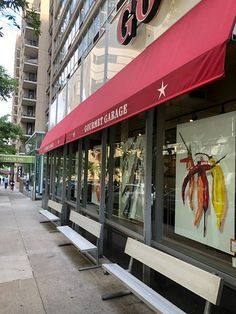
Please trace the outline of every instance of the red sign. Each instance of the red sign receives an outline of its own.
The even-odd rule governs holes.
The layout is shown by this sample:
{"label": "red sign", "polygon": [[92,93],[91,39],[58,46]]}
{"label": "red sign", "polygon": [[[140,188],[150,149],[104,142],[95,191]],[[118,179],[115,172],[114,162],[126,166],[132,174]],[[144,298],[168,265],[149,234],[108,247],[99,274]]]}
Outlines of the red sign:
{"label": "red sign", "polygon": [[130,42],[132,38],[136,36],[137,24],[140,23],[147,23],[151,21],[155,15],[160,5],[161,0],[132,0],[127,3],[124,7],[122,11],[118,22],[117,35],[118,40],[121,44],[126,45]]}

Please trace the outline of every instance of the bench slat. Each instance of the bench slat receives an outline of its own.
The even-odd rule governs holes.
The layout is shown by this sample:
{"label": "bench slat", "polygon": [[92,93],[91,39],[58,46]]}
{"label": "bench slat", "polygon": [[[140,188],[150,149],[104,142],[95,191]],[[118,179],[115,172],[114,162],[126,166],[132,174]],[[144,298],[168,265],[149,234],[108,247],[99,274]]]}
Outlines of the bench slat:
{"label": "bench slat", "polygon": [[140,261],[144,264],[176,282],[186,288],[212,303],[217,305],[218,297],[219,293],[222,282],[221,278],[215,275],[189,264],[170,255],[130,238],[128,238],[125,250],[125,254],[126,253],[131,256],[135,259]]}
{"label": "bench slat", "polygon": [[97,247],[90,242],[84,238],[79,234],[71,228],[68,226],[60,226],[56,228],[67,237],[81,252],[86,251],[97,249]]}
{"label": "bench slat", "polygon": [[185,313],[180,309],[159,294],[145,284],[137,278],[116,264],[102,264],[102,266],[107,272],[112,274],[124,284],[128,287],[128,289],[140,298],[143,302],[147,304],[155,311],[159,311],[162,313],[172,313],[170,314],[179,313]]}
{"label": "bench slat", "polygon": [[77,212],[71,210],[69,219],[77,225],[81,227],[89,232],[98,238],[100,238],[101,230],[101,224],[85,216],[80,214]]}
{"label": "bench slat", "polygon": [[48,217],[48,220],[55,222],[60,220],[60,218],[50,212],[46,210],[39,210],[39,213],[46,217],[47,219]]}
{"label": "bench slat", "polygon": [[49,200],[48,203],[48,207],[49,207],[54,210],[61,214],[62,210],[62,204],[59,203],[51,200]]}

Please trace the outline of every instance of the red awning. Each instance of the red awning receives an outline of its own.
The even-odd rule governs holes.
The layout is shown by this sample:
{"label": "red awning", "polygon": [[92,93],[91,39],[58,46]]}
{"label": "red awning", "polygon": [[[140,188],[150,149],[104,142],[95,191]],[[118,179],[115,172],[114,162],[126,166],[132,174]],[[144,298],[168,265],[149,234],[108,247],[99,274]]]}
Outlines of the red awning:
{"label": "red awning", "polygon": [[59,146],[90,134],[121,121],[192,90],[211,82],[223,76],[226,50],[226,44],[230,36],[235,22],[236,0],[203,0],[175,24],[121,71],[76,108],[51,130],[47,134],[40,148],[40,153],[42,154]]}

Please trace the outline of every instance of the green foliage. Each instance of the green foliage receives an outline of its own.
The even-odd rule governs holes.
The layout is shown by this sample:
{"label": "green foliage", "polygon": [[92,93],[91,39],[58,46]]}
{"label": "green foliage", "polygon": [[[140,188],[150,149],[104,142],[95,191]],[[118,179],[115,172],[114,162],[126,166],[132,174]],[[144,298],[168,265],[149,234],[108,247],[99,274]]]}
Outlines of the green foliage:
{"label": "green foliage", "polygon": [[30,11],[28,10],[25,15],[24,18],[28,26],[32,27],[34,30],[34,34],[36,37],[40,35],[40,28],[41,24],[40,20],[39,15],[36,11],[37,10],[31,9]]}
{"label": "green foliage", "polygon": [[4,115],[6,116],[0,117],[0,154],[15,154],[16,152],[15,148],[12,144],[11,146],[11,141],[13,141],[20,138],[22,136],[22,132],[20,127],[17,125],[16,125],[9,121],[8,120],[9,115]]}
{"label": "green foliage", "polygon": [[16,81],[7,74],[6,69],[2,66],[0,66],[0,100],[6,100],[11,97],[11,92],[13,92],[16,86]]}
{"label": "green foliage", "polygon": [[[27,0],[0,0],[0,16],[1,20],[2,18],[6,19],[9,23],[10,24],[19,29],[20,27],[17,22],[17,15],[18,15],[22,12],[24,12],[23,18],[29,26],[33,28],[34,30],[35,36],[41,35],[40,34],[40,19],[39,14],[37,14],[35,9],[29,7],[29,4]],[[2,29],[2,27],[0,27],[0,37],[4,36]]]}

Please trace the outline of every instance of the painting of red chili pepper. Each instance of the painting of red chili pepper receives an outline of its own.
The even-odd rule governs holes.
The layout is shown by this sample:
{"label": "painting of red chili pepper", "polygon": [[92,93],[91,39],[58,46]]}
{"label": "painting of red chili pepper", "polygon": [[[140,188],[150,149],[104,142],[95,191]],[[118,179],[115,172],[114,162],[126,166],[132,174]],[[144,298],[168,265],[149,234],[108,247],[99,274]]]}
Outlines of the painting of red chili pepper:
{"label": "painting of red chili pepper", "polygon": [[167,209],[170,213],[174,213],[174,234],[196,242],[192,242],[193,247],[198,243],[202,243],[205,247],[210,247],[228,254],[233,255],[230,249],[230,239],[235,239],[236,225],[236,218],[235,214],[236,202],[235,196],[236,186],[236,161],[235,157],[236,151],[236,111],[232,112],[199,119],[193,122],[186,122],[177,124],[176,133],[175,155],[173,157],[173,162],[175,166],[175,177],[170,177],[168,172],[166,176],[166,183],[167,187],[174,188],[174,195],[168,195],[165,205]]}
{"label": "painting of red chili pepper", "polygon": [[[180,132],[179,134],[187,150],[187,157],[183,159],[179,160],[181,161],[179,162],[186,163],[186,169],[189,170],[194,166],[194,164],[191,149],[191,145],[189,145],[189,148],[185,142],[184,138],[182,136]],[[189,181],[189,195],[190,207],[192,210],[194,209],[193,202],[194,183],[194,177],[191,177]]]}
{"label": "painting of red chili pepper", "polygon": [[[183,181],[181,191],[183,204],[185,205],[185,198],[186,188],[189,183],[189,205],[192,210],[194,209],[193,201],[194,183],[194,176],[197,175],[197,209],[194,222],[194,226],[198,226],[203,213],[204,215],[204,238],[206,235],[206,214],[208,210],[210,198],[209,190],[208,173],[209,171],[212,175],[212,202],[217,219],[217,227],[221,229],[223,218],[225,214],[226,208],[226,187],[224,179],[224,175],[222,169],[219,164],[220,161],[226,157],[226,155],[216,162],[213,157],[203,152],[199,152],[194,155],[196,156],[200,156],[200,161],[199,159],[195,165],[193,159],[190,144],[188,147],[181,133],[179,133],[182,140],[187,151],[187,157],[183,159],[180,159],[180,162],[186,162],[186,168],[188,171]],[[204,160],[203,156],[206,156],[208,160]]]}

